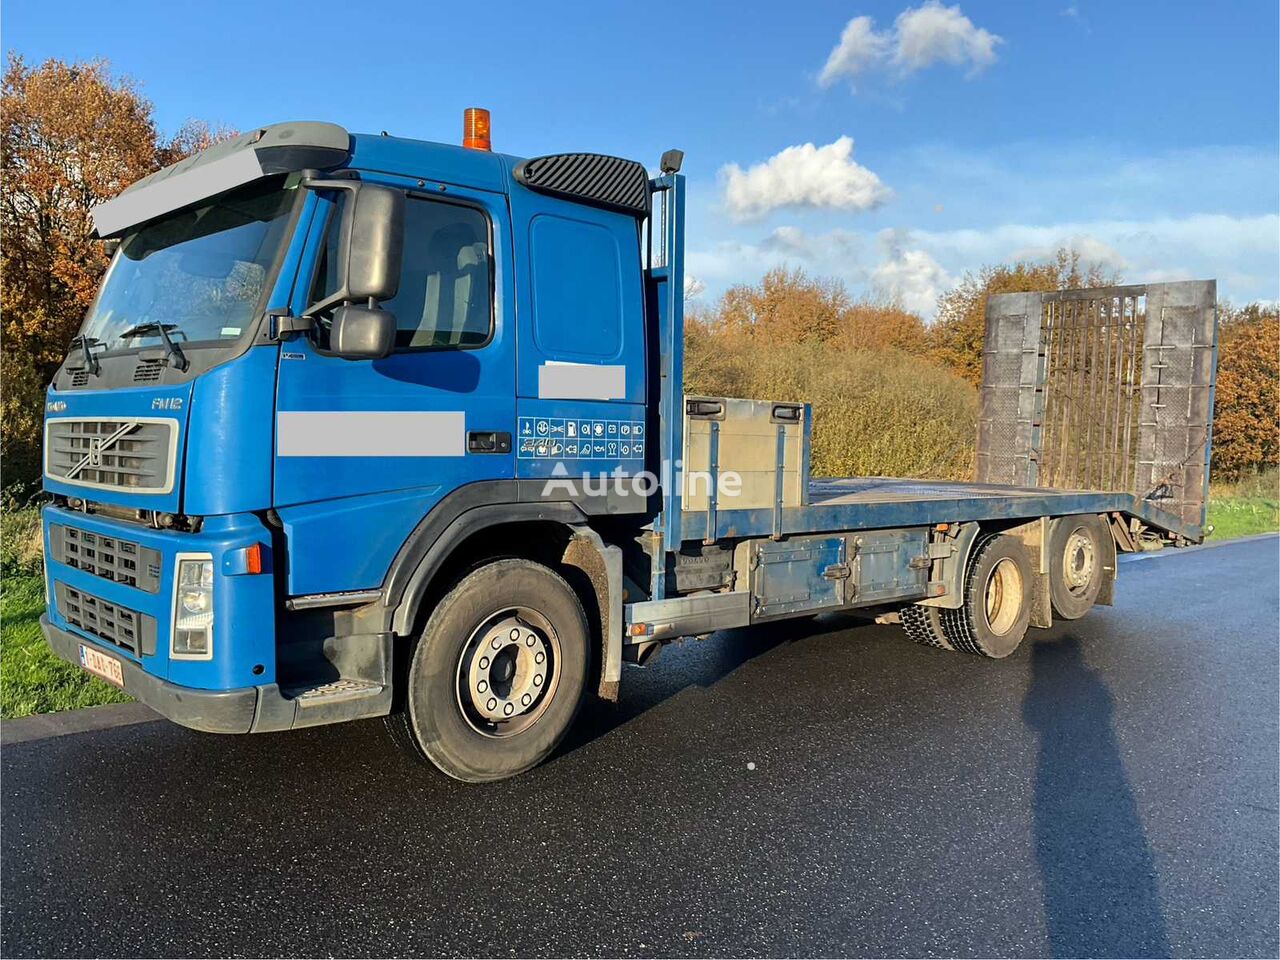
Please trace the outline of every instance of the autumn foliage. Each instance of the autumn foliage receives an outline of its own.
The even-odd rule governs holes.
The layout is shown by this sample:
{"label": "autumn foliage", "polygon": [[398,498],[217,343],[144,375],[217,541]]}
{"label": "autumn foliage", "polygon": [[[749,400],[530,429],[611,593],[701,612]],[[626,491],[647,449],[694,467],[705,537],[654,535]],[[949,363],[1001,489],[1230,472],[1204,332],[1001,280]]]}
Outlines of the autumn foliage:
{"label": "autumn foliage", "polygon": [[93,298],[107,260],[104,244],[93,237],[89,209],[155,170],[230,134],[199,122],[189,122],[173,138],[163,138],[154,126],[152,106],[129,80],[112,77],[104,60],[70,64],[54,59],[34,67],[12,54],[5,69],[0,116],[0,230],[3,234],[2,277],[3,352],[0,356],[0,376],[3,380],[2,427],[5,485],[38,476],[43,393]]}
{"label": "autumn foliage", "polygon": [[1215,403],[1213,447],[1213,470],[1215,478],[1235,480],[1255,471],[1280,465],[1280,313],[1275,306],[1268,308],[1253,305],[1239,311],[1225,308],[1220,311],[1219,356]]}
{"label": "autumn foliage", "polygon": [[770,271],[758,285],[741,285],[728,290],[714,309],[693,312],[686,330],[685,380],[688,391],[704,394],[804,401],[814,407],[813,475],[884,475],[968,478],[972,472],[978,392],[958,376],[929,359],[929,335],[922,318],[890,303],[852,299],[838,282],[809,278],[800,269]]}
{"label": "autumn foliage", "polygon": [[967,273],[958,285],[939,299],[937,318],[930,332],[930,355],[975,386],[982,382],[982,356],[987,300],[991,295],[1020,292],[1042,292],[1116,284],[1120,282],[1117,276],[1105,274],[1100,264],[1083,264],[1078,252],[1061,248],[1052,260],[1045,262],[1023,261],[1009,265],[987,266],[974,273]]}

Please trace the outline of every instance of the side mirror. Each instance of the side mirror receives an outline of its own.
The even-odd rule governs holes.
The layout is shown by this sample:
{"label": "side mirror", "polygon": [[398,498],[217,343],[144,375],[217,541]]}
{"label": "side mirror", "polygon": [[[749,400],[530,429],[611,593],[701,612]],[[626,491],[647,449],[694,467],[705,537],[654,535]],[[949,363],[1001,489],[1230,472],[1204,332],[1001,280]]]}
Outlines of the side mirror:
{"label": "side mirror", "polygon": [[339,249],[340,268],[348,300],[385,300],[394,297],[398,291],[403,243],[405,196],[401,191],[377,185],[363,184],[349,198],[344,210],[344,220]]}
{"label": "side mirror", "polygon": [[346,304],[336,308],[333,313],[329,339],[331,351],[345,359],[380,359],[389,355],[394,347],[396,331],[396,322],[393,314],[380,308],[361,305]]}
{"label": "side mirror", "polygon": [[331,266],[338,278],[337,292],[307,309],[309,315],[330,308],[336,304],[354,301],[374,302],[393,298],[398,291],[403,244],[405,196],[402,191],[379,185],[349,180],[311,180],[303,182],[308,188],[318,190],[341,190],[348,194],[342,209],[336,263]]}

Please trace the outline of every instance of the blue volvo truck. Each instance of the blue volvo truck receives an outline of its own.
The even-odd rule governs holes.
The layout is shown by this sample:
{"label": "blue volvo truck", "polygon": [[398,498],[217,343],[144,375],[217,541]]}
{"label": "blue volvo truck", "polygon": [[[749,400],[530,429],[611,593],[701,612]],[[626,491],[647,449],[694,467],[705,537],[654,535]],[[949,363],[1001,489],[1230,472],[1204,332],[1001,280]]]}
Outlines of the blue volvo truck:
{"label": "blue volvo truck", "polygon": [[[43,515],[48,611],[41,623],[52,650],[179,723],[208,732],[261,733],[380,716],[410,753],[462,781],[489,781],[528,770],[554,751],[587,696],[617,699],[625,663],[644,665],[670,640],[823,612],[854,611],[901,623],[909,638],[946,650],[997,658],[1011,654],[1028,630],[1111,601],[1118,552],[1201,540],[1204,506],[1182,487],[1208,469],[1208,429],[1172,485],[1137,490],[1129,476],[1066,490],[1045,485],[1054,434],[1080,432],[1052,414],[1054,375],[1099,367],[1066,361],[1062,304],[1008,305],[990,333],[989,373],[1012,344],[1013,374],[984,386],[984,463],[1022,465],[1017,484],[809,477],[810,410],[803,402],[686,396],[682,386],[684,193],[679,151],[665,153],[656,178],[639,162],[581,152],[522,159],[489,150],[487,113],[469,110],[464,146],[351,133],[333,124],[301,121],[259,128],[151,175],[93,211],[98,235],[115,249],[98,296],[46,394]],[[1106,445],[1155,476],[1162,457],[1143,455],[1144,414],[1136,403]],[[1146,339],[1128,359],[1165,358],[1146,305]],[[1212,352],[1181,385],[1212,389]],[[1121,293],[1109,336],[1138,324]],[[1028,383],[1014,368],[1030,352],[1032,416],[1019,411]],[[1044,327],[1045,341],[1028,352],[1019,330]],[[1132,378],[1121,394],[1146,396],[1149,383]]]}

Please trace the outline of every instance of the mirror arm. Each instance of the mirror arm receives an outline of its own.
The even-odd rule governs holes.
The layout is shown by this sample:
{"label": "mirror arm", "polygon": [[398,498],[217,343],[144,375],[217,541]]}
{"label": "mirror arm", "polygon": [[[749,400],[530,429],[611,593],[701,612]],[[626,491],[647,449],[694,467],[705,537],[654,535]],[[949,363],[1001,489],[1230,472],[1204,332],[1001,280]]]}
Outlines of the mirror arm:
{"label": "mirror arm", "polygon": [[288,306],[280,309],[268,311],[266,315],[268,324],[268,338],[272,340],[281,340],[286,336],[291,334],[309,331],[314,327],[314,318],[310,315],[295,317]]}
{"label": "mirror arm", "polygon": [[339,190],[353,193],[359,189],[361,181],[354,179],[328,179],[305,177],[300,184],[303,188],[319,191],[328,190]]}
{"label": "mirror arm", "polygon": [[[332,295],[309,306],[300,320],[308,320],[307,330],[314,326],[314,319],[316,315],[350,300],[345,276],[343,278],[343,286]],[[332,190],[348,192],[354,195],[360,188],[360,180],[325,179],[314,177],[305,177],[300,184],[303,188],[318,191]]]}

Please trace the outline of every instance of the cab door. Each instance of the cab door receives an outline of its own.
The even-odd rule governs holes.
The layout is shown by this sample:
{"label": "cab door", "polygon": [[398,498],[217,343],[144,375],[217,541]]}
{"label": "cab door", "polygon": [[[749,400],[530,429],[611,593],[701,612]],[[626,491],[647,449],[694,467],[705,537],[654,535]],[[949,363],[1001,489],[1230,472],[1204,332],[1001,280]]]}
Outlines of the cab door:
{"label": "cab door", "polygon": [[[513,477],[515,345],[509,222],[503,195],[450,186],[447,198],[428,189],[407,191],[400,292],[381,306],[395,314],[398,330],[394,353],[381,360],[347,360],[329,353],[324,319],[313,332],[282,344],[277,387],[274,500],[289,543],[288,592],[292,595],[372,589],[380,586],[393,556],[411,531],[439,500],[463,484]],[[337,286],[328,265],[335,261],[342,196],[332,199],[319,195],[304,261],[315,265],[300,272],[292,306],[296,315]]]}

